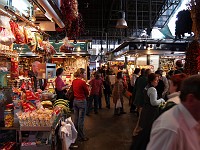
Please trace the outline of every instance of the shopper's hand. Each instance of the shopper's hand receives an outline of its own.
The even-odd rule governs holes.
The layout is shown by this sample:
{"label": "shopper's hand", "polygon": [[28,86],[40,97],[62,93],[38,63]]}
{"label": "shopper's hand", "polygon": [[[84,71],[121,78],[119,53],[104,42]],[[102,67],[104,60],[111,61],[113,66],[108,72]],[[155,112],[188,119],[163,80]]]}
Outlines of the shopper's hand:
{"label": "shopper's hand", "polygon": [[161,103],[165,104],[165,100],[163,99],[161,99]]}

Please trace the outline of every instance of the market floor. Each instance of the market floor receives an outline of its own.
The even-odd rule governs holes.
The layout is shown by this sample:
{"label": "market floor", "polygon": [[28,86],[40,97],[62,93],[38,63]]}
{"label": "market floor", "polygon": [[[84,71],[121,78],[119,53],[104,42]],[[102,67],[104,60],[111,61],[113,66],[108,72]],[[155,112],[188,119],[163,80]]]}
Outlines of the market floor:
{"label": "market floor", "polygon": [[86,135],[89,139],[88,141],[82,142],[77,142],[78,146],[77,150],[129,150],[132,143],[132,135],[133,127],[135,126],[137,118],[136,115],[129,112],[130,107],[129,107],[127,98],[124,98],[125,103],[124,105],[125,111],[128,113],[118,116],[114,116],[114,106],[112,102],[112,97],[111,100],[111,109],[107,109],[105,106],[104,99],[102,97],[103,107],[99,112],[98,114],[91,113],[91,115],[90,116],[86,116],[85,121],[85,131]]}

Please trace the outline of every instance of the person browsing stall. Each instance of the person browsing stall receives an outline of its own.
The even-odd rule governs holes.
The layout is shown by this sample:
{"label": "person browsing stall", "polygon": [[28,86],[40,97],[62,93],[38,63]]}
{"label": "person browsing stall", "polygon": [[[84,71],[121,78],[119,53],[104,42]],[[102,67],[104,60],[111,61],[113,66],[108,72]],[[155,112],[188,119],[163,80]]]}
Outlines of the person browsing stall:
{"label": "person browsing stall", "polygon": [[200,75],[194,75],[184,80],[181,86],[180,93],[180,104],[177,105],[165,112],[153,123],[153,127],[151,131],[150,142],[148,143],[147,150],[200,150],[200,94]]}
{"label": "person browsing stall", "polygon": [[80,68],[75,72],[74,77],[77,78],[73,80],[72,87],[74,94],[74,100],[73,104],[74,112],[74,123],[76,128],[78,132],[78,138],[76,138],[80,141],[86,141],[89,139],[85,136],[84,129],[84,120],[86,112],[87,107],[87,103],[86,98],[88,97],[89,93],[88,87],[86,83],[83,79],[85,78],[85,69],[81,68]]}
{"label": "person browsing stall", "polygon": [[66,99],[65,94],[67,92],[65,92],[68,87],[68,85],[67,87],[62,79],[62,76],[64,71],[63,68],[59,68],[56,70],[56,74],[57,78],[55,80],[55,90],[57,95],[57,99]]}

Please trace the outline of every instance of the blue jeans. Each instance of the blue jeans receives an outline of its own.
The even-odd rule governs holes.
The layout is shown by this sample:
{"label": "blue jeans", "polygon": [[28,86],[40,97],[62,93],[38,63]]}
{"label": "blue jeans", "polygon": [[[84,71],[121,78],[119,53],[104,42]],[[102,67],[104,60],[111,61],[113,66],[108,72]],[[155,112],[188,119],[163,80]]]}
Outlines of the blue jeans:
{"label": "blue jeans", "polygon": [[98,105],[100,110],[102,107],[102,98],[101,100],[102,96],[100,94],[98,97]]}
{"label": "blue jeans", "polygon": [[98,106],[99,96],[97,95],[91,95],[89,99],[87,111],[87,114],[89,114],[92,108],[92,105],[94,99],[94,112],[96,112],[97,114],[98,110]]}
{"label": "blue jeans", "polygon": [[73,103],[74,113],[74,124],[78,132],[78,138],[85,138],[85,135],[83,131],[84,125],[84,120],[86,112],[87,105],[87,101],[85,100],[77,100],[75,99]]}
{"label": "blue jeans", "polygon": [[106,107],[110,107],[110,95],[108,94],[104,94],[106,103]]}

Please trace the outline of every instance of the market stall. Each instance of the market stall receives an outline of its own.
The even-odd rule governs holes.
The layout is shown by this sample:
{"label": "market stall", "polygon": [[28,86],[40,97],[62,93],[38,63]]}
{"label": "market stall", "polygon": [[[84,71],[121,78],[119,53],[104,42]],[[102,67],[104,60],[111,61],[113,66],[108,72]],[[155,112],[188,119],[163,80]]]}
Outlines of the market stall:
{"label": "market stall", "polygon": [[[18,149],[16,148],[25,149],[55,149],[58,134],[56,134],[62,118],[69,115],[69,105],[67,100],[56,100],[56,96],[49,86],[45,89],[41,90],[36,84],[36,89],[34,81],[45,80],[55,77],[56,64],[48,63],[56,52],[54,48],[50,43],[48,39],[48,35],[32,22],[28,19],[19,13],[17,13],[9,7],[6,7],[6,11],[0,7],[0,81],[0,138],[1,136],[0,147],[4,149]],[[34,71],[33,66],[35,66],[35,62],[39,62],[37,73]]]}

